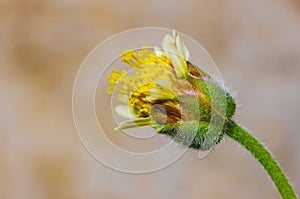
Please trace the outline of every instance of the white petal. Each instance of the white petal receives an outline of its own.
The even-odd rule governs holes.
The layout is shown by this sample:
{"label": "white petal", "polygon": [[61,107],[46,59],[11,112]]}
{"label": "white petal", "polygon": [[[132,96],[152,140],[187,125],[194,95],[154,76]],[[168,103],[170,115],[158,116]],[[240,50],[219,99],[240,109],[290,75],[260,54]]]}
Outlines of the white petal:
{"label": "white petal", "polygon": [[176,40],[176,47],[181,56],[186,60],[186,58],[183,45],[182,41],[179,35],[177,35]]}
{"label": "white petal", "polygon": [[182,42],[185,54],[186,60],[187,61],[189,61],[190,57],[190,53],[188,49],[184,43]]}
{"label": "white petal", "polygon": [[136,118],[136,116],[133,109],[130,107],[126,105],[119,105],[115,107],[115,112],[122,117],[129,119]]}
{"label": "white petal", "polygon": [[176,38],[177,35],[176,30],[173,29],[172,32],[172,37],[175,38]]}
{"label": "white petal", "polygon": [[170,58],[171,54],[175,55],[173,54],[178,54],[178,52],[176,48],[175,44],[171,43],[168,43],[166,46],[166,47],[164,52],[168,54],[170,59],[171,57]]}
{"label": "white petal", "polygon": [[172,31],[172,36],[169,34],[165,35],[162,43],[162,47],[164,51],[164,53],[171,61],[177,76],[178,77],[182,77],[186,75],[187,73],[187,61],[190,57],[190,54],[188,50],[182,41],[179,35],[176,34],[175,30]]}
{"label": "white petal", "polygon": [[175,44],[175,42],[173,38],[168,34],[166,36],[165,34],[162,44],[162,49],[164,50],[167,57],[169,56],[168,50],[168,46],[171,44]]}
{"label": "white petal", "polygon": [[163,55],[163,51],[158,47],[154,47],[154,51],[157,57],[158,56],[159,57]]}
{"label": "white petal", "polygon": [[187,66],[186,61],[181,57],[177,55],[179,54],[170,54],[170,58],[173,66],[176,73],[177,77],[181,77],[185,76],[185,75],[187,71]]}
{"label": "white petal", "polygon": [[170,44],[174,44],[175,42],[175,40],[168,34],[166,35],[165,35],[162,43],[162,47],[163,49],[167,49],[166,46]]}

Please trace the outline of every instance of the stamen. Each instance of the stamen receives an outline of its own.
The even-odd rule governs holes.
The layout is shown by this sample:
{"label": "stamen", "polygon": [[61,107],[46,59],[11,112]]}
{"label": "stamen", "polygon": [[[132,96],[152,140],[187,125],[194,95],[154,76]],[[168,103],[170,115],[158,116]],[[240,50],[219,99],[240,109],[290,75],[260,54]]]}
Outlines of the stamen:
{"label": "stamen", "polygon": [[157,56],[155,51],[148,51],[150,50],[146,47],[143,48],[137,52],[133,50],[129,50],[125,51],[121,54],[121,60],[126,63],[135,68],[146,64],[154,64],[169,65],[170,63],[170,61],[164,56]]}
{"label": "stamen", "polygon": [[127,72],[125,71],[127,70],[122,70],[120,74],[119,74],[117,70],[113,70],[110,75],[110,76],[107,77],[107,78],[109,82],[109,87],[107,88],[107,92],[108,94],[112,94],[112,93],[115,88],[116,84],[118,84],[119,81],[124,77],[125,77]]}

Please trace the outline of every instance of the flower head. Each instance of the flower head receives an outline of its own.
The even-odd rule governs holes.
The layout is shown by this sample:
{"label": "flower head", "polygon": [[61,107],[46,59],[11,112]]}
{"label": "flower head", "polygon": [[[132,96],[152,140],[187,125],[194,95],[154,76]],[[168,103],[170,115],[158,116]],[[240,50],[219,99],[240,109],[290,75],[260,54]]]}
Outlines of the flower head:
{"label": "flower head", "polygon": [[173,30],[172,34],[167,34],[163,39],[162,48],[157,47],[153,48],[144,47],[138,51],[132,50],[124,51],[121,55],[121,60],[131,66],[135,71],[134,75],[129,75],[127,71],[123,70],[120,72],[113,70],[108,78],[109,84],[107,91],[110,95],[114,90],[118,92],[118,100],[125,104],[115,107],[115,111],[121,116],[128,118],[129,120],[119,124],[117,129],[123,129],[149,125],[154,128],[158,133],[162,133],[170,135],[177,141],[183,142],[190,137],[188,145],[195,148],[207,149],[219,142],[224,132],[218,132],[209,136],[208,129],[212,114],[218,113],[219,108],[212,105],[211,94],[221,95],[225,96],[228,109],[224,117],[231,118],[235,109],[235,103],[231,97],[211,80],[210,76],[189,62],[190,54],[187,48],[177,33]]}

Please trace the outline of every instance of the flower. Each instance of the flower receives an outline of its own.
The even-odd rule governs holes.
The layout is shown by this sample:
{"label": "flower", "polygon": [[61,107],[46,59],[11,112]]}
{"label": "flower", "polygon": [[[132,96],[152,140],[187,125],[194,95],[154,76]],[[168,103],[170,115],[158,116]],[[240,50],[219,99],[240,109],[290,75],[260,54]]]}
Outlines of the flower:
{"label": "flower", "polygon": [[[125,104],[115,106],[115,112],[129,120],[120,123],[116,129],[124,129],[142,126],[152,126],[157,132],[169,135],[175,140],[191,147],[206,150],[212,147],[220,141],[226,129],[226,125],[222,126],[222,132],[218,131],[212,132],[208,130],[210,126],[212,115],[215,114],[224,120],[229,119],[233,116],[235,109],[235,103],[231,96],[222,89],[212,80],[210,76],[189,62],[190,56],[188,49],[182,41],[180,36],[174,31],[164,36],[162,43],[162,48],[156,47],[152,48],[144,47],[139,50],[125,50],[120,56],[122,61],[130,65],[135,71],[134,75],[129,75],[127,71],[123,70],[119,72],[117,70],[113,70],[108,78],[109,86],[106,93],[110,94],[114,91],[118,92],[117,99]],[[226,113],[220,115],[222,107],[225,103]],[[213,103],[214,95],[217,102]],[[221,102],[222,96],[226,103]]]}

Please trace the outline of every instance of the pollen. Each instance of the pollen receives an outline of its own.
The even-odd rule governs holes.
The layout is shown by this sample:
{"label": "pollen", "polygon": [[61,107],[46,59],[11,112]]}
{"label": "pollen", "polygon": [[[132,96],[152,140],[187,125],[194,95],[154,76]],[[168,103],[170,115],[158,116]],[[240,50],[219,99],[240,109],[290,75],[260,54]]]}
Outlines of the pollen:
{"label": "pollen", "polygon": [[170,59],[166,56],[162,55],[161,56],[157,56],[154,51],[146,47],[145,47],[137,51],[133,50],[128,50],[123,52],[120,56],[121,60],[126,63],[130,65],[134,69],[134,73],[130,75],[130,71],[122,70],[119,72],[116,70],[112,70],[111,74],[108,77],[109,86],[106,93],[112,94],[114,90],[118,92],[118,97],[124,96],[128,96],[128,106],[132,107],[137,117],[148,117],[150,114],[150,110],[155,100],[152,98],[150,98],[150,90],[159,89],[156,83],[158,79],[162,79],[171,82],[175,82],[177,78],[172,66]]}
{"label": "pollen", "polygon": [[126,70],[122,70],[119,74],[117,70],[113,70],[108,78],[107,78],[109,83],[109,87],[107,88],[107,92],[108,94],[112,94],[112,93],[115,88],[116,84],[118,84],[118,83],[122,78],[126,76],[127,71]]}
{"label": "pollen", "polygon": [[157,79],[164,79],[174,81],[176,77],[170,61],[167,57],[163,56],[159,57],[155,55],[154,51],[151,51],[145,47],[138,51],[129,50],[121,54],[121,60],[129,65],[135,69],[134,73],[133,75],[129,74],[125,69],[119,72],[117,70],[113,70],[107,79],[108,79],[109,85],[107,89],[107,94],[112,94],[114,90],[118,91],[120,95],[121,94],[129,96],[136,90],[146,84],[153,85]]}
{"label": "pollen", "polygon": [[153,103],[154,102],[148,99],[150,94],[149,93],[150,89],[154,88],[155,86],[154,82],[149,84],[146,84],[140,87],[134,91],[133,92],[130,97],[129,104],[129,106],[132,106],[138,118],[139,117],[147,117],[151,114],[150,113],[151,106]]}
{"label": "pollen", "polygon": [[135,68],[136,67],[138,67],[142,65],[149,64],[167,65],[171,65],[171,60],[166,56],[157,56],[154,51],[152,51],[147,47],[143,47],[143,48],[137,51],[137,52],[134,50],[125,50],[121,55],[121,60],[126,63]]}

